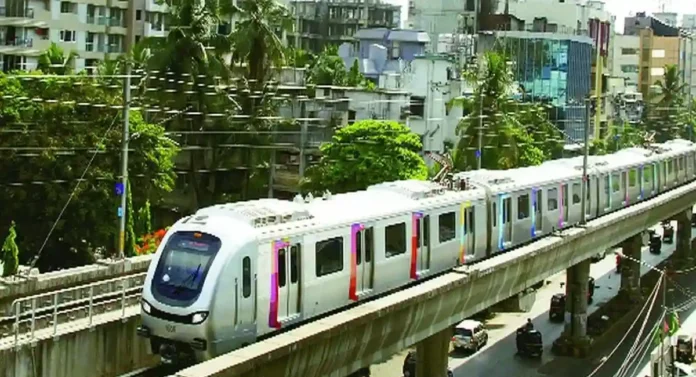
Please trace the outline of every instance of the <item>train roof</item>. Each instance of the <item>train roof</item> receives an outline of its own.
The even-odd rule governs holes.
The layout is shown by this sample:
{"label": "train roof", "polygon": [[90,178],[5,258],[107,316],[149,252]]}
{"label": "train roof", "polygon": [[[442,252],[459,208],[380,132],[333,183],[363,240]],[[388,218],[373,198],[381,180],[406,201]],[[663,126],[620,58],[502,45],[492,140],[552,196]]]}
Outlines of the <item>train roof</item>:
{"label": "train roof", "polygon": [[[561,180],[581,178],[583,156],[544,161],[541,165],[507,170],[482,170],[462,172],[453,175],[453,184],[447,186],[429,181],[407,180],[372,185],[365,190],[335,195],[327,194],[317,198],[297,196],[294,200],[264,199],[242,202],[220,204],[200,209],[193,215],[181,220],[177,224],[190,222],[205,225],[210,218],[222,219],[222,224],[214,225],[226,229],[246,226],[248,231],[262,238],[328,228],[356,222],[373,220],[424,209],[431,209],[485,199],[485,188],[498,192],[509,191],[528,187],[541,186]],[[663,144],[656,144],[649,149],[635,147],[625,149],[609,155],[588,156],[588,171],[611,171],[623,166],[635,166],[688,152],[696,151],[696,144],[686,140],[673,140]]]}

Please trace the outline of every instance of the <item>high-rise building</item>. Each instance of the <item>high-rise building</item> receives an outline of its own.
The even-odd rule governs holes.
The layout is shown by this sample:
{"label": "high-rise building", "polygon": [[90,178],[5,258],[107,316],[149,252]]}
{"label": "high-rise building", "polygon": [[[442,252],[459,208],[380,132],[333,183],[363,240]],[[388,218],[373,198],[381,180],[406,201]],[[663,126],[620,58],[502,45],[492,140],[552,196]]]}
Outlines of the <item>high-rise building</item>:
{"label": "high-rise building", "polygon": [[38,56],[54,42],[68,54],[73,51],[79,54],[74,63],[76,70],[92,67],[105,58],[113,58],[125,52],[127,36],[132,34],[135,40],[150,36],[163,36],[166,31],[166,11],[164,6],[156,4],[154,0],[135,0],[132,26],[128,21],[128,1],[109,0],[103,1],[89,0],[85,1],[31,0],[0,0],[0,69],[7,71],[18,69],[35,69],[38,62]]}
{"label": "high-rise building", "polygon": [[332,45],[337,46],[345,42],[354,41],[353,37],[358,30],[368,28],[399,28],[401,21],[401,7],[385,3],[380,0],[291,0],[289,6],[296,20],[295,31],[288,34],[288,45],[317,53],[321,52],[325,46]]}
{"label": "high-rise building", "polygon": [[640,38],[636,35],[620,35],[615,35],[613,47],[613,64],[612,68],[613,76],[624,78],[626,87],[638,90],[640,62],[639,56],[640,52]]}
{"label": "high-rise building", "polygon": [[638,90],[647,101],[654,97],[657,81],[663,80],[666,65],[675,65],[679,67],[683,82],[691,83],[691,72],[684,72],[684,68],[691,66],[691,56],[685,53],[684,42],[679,29],[668,25],[659,19],[642,12],[625,19],[624,32],[626,36],[638,37],[639,47],[637,52],[639,64],[638,77]]}
{"label": "high-rise building", "polygon": [[442,34],[461,34],[470,35],[478,32],[477,17],[482,2],[485,4],[495,3],[495,0],[409,0],[408,21],[408,27],[414,29],[424,31],[428,33],[432,44],[431,49],[436,50],[435,46],[438,44],[438,36]]}

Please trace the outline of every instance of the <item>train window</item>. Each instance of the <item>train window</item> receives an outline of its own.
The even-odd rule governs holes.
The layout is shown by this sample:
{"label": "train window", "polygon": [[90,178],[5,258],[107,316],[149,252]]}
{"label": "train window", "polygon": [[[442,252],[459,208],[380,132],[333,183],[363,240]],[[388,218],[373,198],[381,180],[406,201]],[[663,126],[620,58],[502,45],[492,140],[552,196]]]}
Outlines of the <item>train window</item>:
{"label": "train window", "polygon": [[300,262],[300,257],[299,259],[300,251],[300,244],[297,244],[290,247],[290,279],[291,283],[295,283],[299,280]]}
{"label": "train window", "polygon": [[343,237],[335,237],[326,240],[320,241],[315,244],[316,258],[316,276],[319,277],[334,273],[343,270],[343,244],[344,242]]}
{"label": "train window", "polygon": [[630,169],[628,174],[629,178],[629,187],[635,187],[637,182],[637,173],[636,169]]}
{"label": "train window", "polygon": [[442,243],[449,241],[455,238],[456,234],[456,217],[454,211],[449,213],[441,214],[438,219],[439,223],[439,242]]}
{"label": "train window", "polygon": [[354,241],[356,246],[356,264],[360,266],[362,259],[362,240],[361,232],[356,232],[354,237],[355,237]]}
{"label": "train window", "polygon": [[653,167],[652,165],[648,165],[643,167],[643,182],[647,184],[648,184],[649,187],[652,187],[653,173]]}
{"label": "train window", "polygon": [[469,232],[472,233],[474,232],[474,217],[475,219],[474,212],[475,208],[473,207],[468,210],[468,222],[467,227]]}
{"label": "train window", "polygon": [[605,176],[603,177],[604,183],[604,191],[606,196],[609,196],[610,194],[610,176]]}
{"label": "train window", "polygon": [[251,293],[251,265],[249,257],[244,257],[242,263],[242,293],[244,298],[248,298]]}
{"label": "train window", "polygon": [[527,219],[530,215],[530,210],[529,212],[530,205],[529,194],[523,194],[525,195],[520,195],[518,198],[518,212],[517,210],[518,216],[518,220]]}
{"label": "train window", "polygon": [[553,189],[549,189],[547,192],[547,206],[549,211],[553,211],[557,209],[558,207],[558,189],[554,188]]}
{"label": "train window", "polygon": [[572,188],[572,204],[577,204],[581,202],[581,184],[579,183],[573,183]]}
{"label": "train window", "polygon": [[365,260],[367,263],[371,262],[374,248],[374,235],[373,233],[374,231],[372,227],[365,229],[364,231],[365,237]]}
{"label": "train window", "polygon": [[494,202],[492,204],[492,216],[491,216],[493,220],[493,227],[496,227],[497,225],[498,214],[497,213],[497,204],[498,203]]}
{"label": "train window", "polygon": [[511,221],[511,198],[507,198],[503,200],[503,224],[509,224]]}
{"label": "train window", "polygon": [[542,211],[542,192],[541,190],[537,190],[536,193],[536,204],[535,213],[540,214]]}
{"label": "train window", "polygon": [[405,223],[399,223],[385,227],[385,255],[387,258],[398,255],[406,253],[406,227]]}
{"label": "train window", "polygon": [[620,190],[620,185],[621,181],[620,174],[618,173],[613,173],[612,176],[611,180],[612,182],[612,193],[618,193]]}
{"label": "train window", "polygon": [[283,288],[286,284],[286,249],[282,249],[278,250],[277,258],[278,258],[277,264],[278,268],[278,286]]}

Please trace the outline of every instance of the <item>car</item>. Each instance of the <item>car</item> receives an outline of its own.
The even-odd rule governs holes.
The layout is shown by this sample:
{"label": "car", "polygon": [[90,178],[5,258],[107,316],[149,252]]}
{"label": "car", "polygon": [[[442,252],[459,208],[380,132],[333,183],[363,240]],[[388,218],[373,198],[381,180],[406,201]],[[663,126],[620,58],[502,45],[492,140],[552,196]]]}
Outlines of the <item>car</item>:
{"label": "car", "polygon": [[467,319],[456,325],[452,339],[452,343],[455,350],[467,350],[472,352],[476,352],[488,342],[488,334],[484,326],[481,322],[471,319]]}

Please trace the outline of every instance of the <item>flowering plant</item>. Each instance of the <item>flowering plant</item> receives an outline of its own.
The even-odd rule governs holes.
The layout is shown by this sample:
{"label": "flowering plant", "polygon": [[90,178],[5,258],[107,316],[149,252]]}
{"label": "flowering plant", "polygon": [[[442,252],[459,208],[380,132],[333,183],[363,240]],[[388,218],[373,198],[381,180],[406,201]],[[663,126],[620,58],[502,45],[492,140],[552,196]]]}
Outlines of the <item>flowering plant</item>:
{"label": "flowering plant", "polygon": [[158,230],[152,233],[143,235],[140,239],[140,245],[135,245],[135,250],[137,255],[145,255],[154,253],[157,249],[167,232],[169,228],[168,226],[167,228]]}

